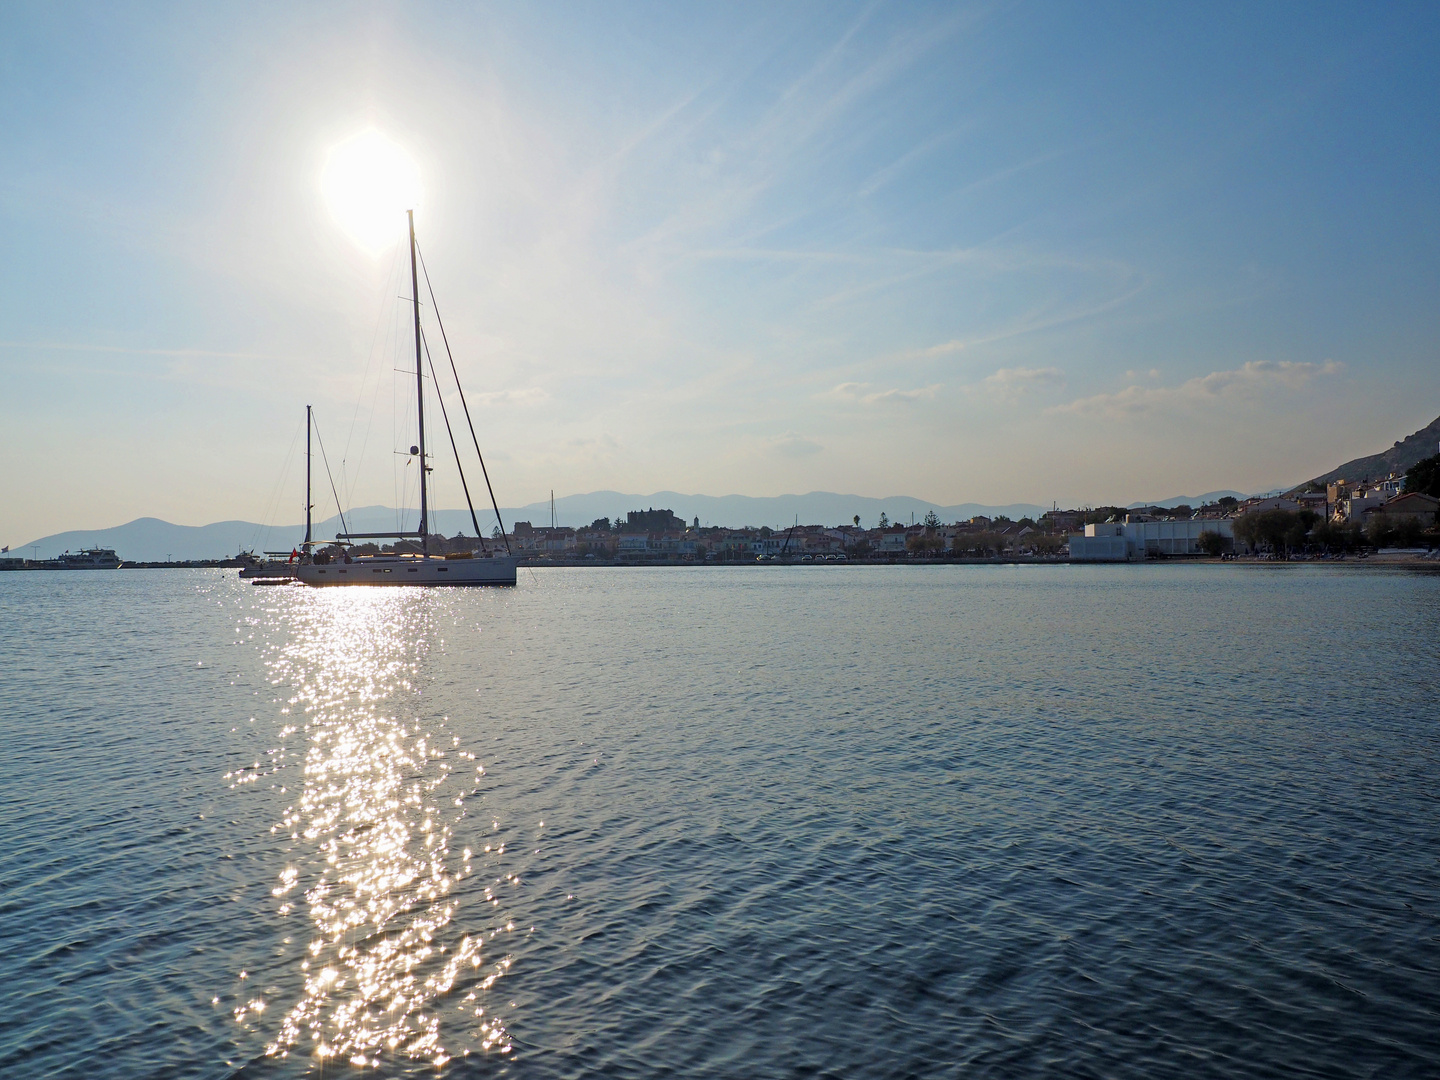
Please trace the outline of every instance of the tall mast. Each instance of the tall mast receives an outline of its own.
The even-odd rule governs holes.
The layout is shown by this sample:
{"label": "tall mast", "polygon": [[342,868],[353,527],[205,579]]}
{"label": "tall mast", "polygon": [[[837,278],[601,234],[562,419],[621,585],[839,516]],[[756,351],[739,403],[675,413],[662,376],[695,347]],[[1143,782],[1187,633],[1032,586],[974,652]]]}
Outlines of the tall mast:
{"label": "tall mast", "polygon": [[419,531],[421,535],[422,554],[428,554],[428,533],[427,475],[424,427],[423,396],[422,345],[416,262],[416,244],[412,210],[407,211],[409,231],[415,340],[417,392],[418,444],[420,462],[420,512]]}
{"label": "tall mast", "polygon": [[312,542],[312,506],[311,483],[311,414],[312,406],[307,405],[306,478],[305,537],[302,545],[308,553]]}

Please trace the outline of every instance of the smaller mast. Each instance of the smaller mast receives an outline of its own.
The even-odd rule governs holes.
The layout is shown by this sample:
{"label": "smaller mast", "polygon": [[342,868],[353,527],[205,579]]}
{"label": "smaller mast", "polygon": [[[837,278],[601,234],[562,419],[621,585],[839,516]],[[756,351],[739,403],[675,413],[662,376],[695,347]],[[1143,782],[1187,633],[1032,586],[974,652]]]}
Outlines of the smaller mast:
{"label": "smaller mast", "polygon": [[308,553],[312,543],[312,515],[311,474],[311,435],[312,423],[311,416],[312,406],[307,404],[306,437],[306,483],[305,536],[302,545]]}

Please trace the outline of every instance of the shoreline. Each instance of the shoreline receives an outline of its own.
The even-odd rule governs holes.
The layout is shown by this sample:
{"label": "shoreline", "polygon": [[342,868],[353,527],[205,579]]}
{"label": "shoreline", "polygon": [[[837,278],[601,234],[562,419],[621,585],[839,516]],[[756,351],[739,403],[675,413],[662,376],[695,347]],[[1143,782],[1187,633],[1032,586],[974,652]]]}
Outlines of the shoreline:
{"label": "shoreline", "polygon": [[[1140,566],[1185,565],[1285,566],[1294,565],[1440,567],[1440,552],[1401,551],[1335,558],[1275,558],[1244,556],[1226,559],[1204,556],[1175,556],[1130,560],[1074,560],[1067,557],[958,557],[911,559],[878,559],[802,562],[798,560],[712,561],[518,558],[517,567],[533,569],[586,569],[723,568],[738,569],[788,567],[826,569],[856,567],[1013,566]],[[104,573],[119,570],[213,569],[238,570],[242,566],[230,560],[178,560],[174,561],[124,563],[118,568],[67,568],[48,566],[4,567],[5,573]]]}
{"label": "shoreline", "polygon": [[789,561],[747,562],[708,562],[589,560],[520,560],[519,567],[556,569],[561,568],[755,568],[778,567],[834,568],[855,567],[872,568],[887,567],[981,566],[1107,566],[1220,565],[1261,566],[1301,565],[1354,566],[1380,565],[1431,566],[1440,569],[1440,557],[1412,554],[1338,558],[1273,559],[1249,557],[1222,560],[1218,558],[1174,556],[1155,559],[1125,560],[1074,560],[1066,558],[972,558],[871,560],[828,563],[802,563]]}

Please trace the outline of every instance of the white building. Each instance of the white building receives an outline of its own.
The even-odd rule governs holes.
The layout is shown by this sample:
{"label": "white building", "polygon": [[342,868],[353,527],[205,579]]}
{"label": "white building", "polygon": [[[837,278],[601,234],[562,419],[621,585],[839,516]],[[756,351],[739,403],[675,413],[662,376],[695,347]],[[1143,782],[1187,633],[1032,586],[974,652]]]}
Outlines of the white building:
{"label": "white building", "polygon": [[888,530],[882,533],[878,547],[879,551],[883,553],[902,553],[906,551],[907,532],[899,530]]}
{"label": "white building", "polygon": [[1193,519],[1176,521],[1158,521],[1086,524],[1084,533],[1071,536],[1069,541],[1071,561],[1130,561],[1156,555],[1194,555],[1200,553],[1199,538],[1202,532],[1215,532],[1233,543],[1233,521],[1229,519]]}

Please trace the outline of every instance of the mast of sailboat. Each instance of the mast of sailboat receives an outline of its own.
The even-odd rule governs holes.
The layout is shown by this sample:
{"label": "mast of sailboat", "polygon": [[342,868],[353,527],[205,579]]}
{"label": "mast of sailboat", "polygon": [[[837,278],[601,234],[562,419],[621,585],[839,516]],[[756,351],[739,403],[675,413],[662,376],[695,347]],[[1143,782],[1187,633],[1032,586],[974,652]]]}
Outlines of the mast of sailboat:
{"label": "mast of sailboat", "polygon": [[[469,429],[472,436],[472,441],[477,454],[492,502],[492,507],[496,515],[497,529],[506,549],[507,555],[512,554],[508,535],[504,528],[496,498],[488,474],[475,432],[473,422],[458,374],[443,323],[428,276],[428,270],[426,270],[427,282],[427,289],[431,295],[433,311],[444,342],[451,370],[455,378],[457,392],[460,398]],[[418,250],[418,243],[416,246],[421,268],[425,269],[422,251]],[[457,453],[457,468],[459,463]],[[443,412],[443,399],[442,401],[442,414]],[[478,532],[478,522],[476,526]]]}
{"label": "mast of sailboat", "polygon": [[788,545],[795,529],[798,529],[798,512],[795,518],[795,524],[787,533],[779,555],[784,556],[788,549]]}
{"label": "mast of sailboat", "polygon": [[311,414],[312,406],[307,404],[306,437],[306,483],[305,534],[302,546],[308,553],[312,543],[312,509],[311,478],[311,431],[312,427]]}
{"label": "mast of sailboat", "polygon": [[419,528],[422,555],[428,554],[428,531],[427,478],[423,402],[422,344],[416,256],[416,243],[412,209],[407,211],[409,234],[416,361],[418,449],[420,462],[420,515]]}

